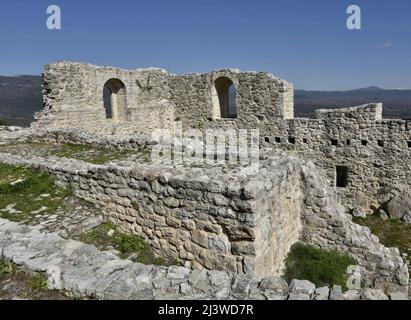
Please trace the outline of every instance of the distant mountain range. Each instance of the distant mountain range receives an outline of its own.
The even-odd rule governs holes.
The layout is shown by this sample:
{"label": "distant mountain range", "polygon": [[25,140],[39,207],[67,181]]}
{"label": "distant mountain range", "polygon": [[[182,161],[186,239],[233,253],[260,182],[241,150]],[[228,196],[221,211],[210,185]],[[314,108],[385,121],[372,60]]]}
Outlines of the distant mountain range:
{"label": "distant mountain range", "polygon": [[295,106],[296,114],[301,117],[309,117],[313,115],[314,110],[324,108],[335,108],[360,105],[365,103],[380,102],[384,103],[384,117],[389,118],[394,118],[411,119],[411,90],[387,90],[376,87],[369,87],[365,88],[347,91],[313,91],[295,90]]}
{"label": "distant mountain range", "polygon": [[27,126],[32,121],[34,113],[42,109],[42,80],[40,76],[27,76],[5,77],[0,76],[0,121],[2,120],[10,125]]}
{"label": "distant mountain range", "polygon": [[[376,87],[368,87],[368,88],[346,91],[315,91],[295,90],[295,112],[297,117],[310,117],[314,115],[314,110],[324,108],[335,108],[358,105],[371,102],[384,102],[384,117],[389,118],[394,118],[411,119],[411,90],[387,90]],[[5,122],[10,125],[28,126],[33,119],[34,113],[42,109],[42,81],[40,76],[27,76],[5,77],[0,76],[0,122]]]}

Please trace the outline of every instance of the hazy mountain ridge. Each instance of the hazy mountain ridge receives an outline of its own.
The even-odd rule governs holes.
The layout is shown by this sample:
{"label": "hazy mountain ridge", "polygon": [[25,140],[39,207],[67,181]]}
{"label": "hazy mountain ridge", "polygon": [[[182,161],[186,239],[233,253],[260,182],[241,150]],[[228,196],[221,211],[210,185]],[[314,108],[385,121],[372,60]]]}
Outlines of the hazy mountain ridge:
{"label": "hazy mountain ridge", "polygon": [[[387,90],[376,87],[365,88],[346,91],[317,91],[295,90],[295,109],[296,117],[309,117],[314,114],[314,110],[322,108],[335,108],[358,105],[371,102],[384,102],[384,117],[389,118],[396,118],[411,119],[411,90]],[[34,113],[42,109],[42,80],[40,76],[27,76],[8,77],[0,76],[0,119],[11,125],[17,125],[28,126],[33,119]]]}
{"label": "hazy mountain ridge", "polygon": [[5,77],[0,75],[0,119],[11,125],[20,125],[27,126],[32,121],[34,113],[42,109],[42,80],[40,76],[25,76]]}
{"label": "hazy mountain ridge", "polygon": [[372,102],[382,102],[384,105],[384,117],[389,118],[396,118],[411,119],[411,90],[387,90],[376,87],[365,88],[346,91],[315,91],[295,90],[295,104],[296,114],[299,116],[312,116],[315,110],[321,108],[335,108],[359,105]]}

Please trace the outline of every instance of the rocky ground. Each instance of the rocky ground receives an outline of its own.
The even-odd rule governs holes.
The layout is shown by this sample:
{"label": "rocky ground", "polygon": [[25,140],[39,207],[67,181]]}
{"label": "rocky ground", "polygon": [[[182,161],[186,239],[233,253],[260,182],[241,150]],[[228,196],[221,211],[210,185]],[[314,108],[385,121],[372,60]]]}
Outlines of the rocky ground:
{"label": "rocky ground", "polygon": [[33,273],[18,269],[16,266],[10,263],[0,260],[0,300],[63,300],[67,299],[63,292],[56,290],[51,290],[47,288],[47,279],[44,275],[37,273]]}
{"label": "rocky ground", "polygon": [[[314,284],[306,280],[292,280],[290,284],[280,277],[268,277],[259,279],[252,275],[234,275],[221,271],[194,271],[181,267],[170,267],[146,265],[120,259],[112,253],[100,251],[94,247],[77,241],[63,239],[54,233],[44,233],[35,228],[20,225],[0,219],[0,247],[4,261],[12,261],[16,265],[24,269],[42,273],[48,276],[47,284],[49,289],[58,290],[47,294],[56,294],[59,298],[62,291],[71,298],[123,299],[249,299],[296,300],[402,300],[408,298],[402,293],[391,293],[389,297],[380,291],[371,289],[342,291],[340,286],[316,288]],[[44,282],[36,280],[41,283],[38,288],[44,289]],[[17,281],[12,281],[12,285],[16,285]],[[28,284],[24,283],[23,288]]]}

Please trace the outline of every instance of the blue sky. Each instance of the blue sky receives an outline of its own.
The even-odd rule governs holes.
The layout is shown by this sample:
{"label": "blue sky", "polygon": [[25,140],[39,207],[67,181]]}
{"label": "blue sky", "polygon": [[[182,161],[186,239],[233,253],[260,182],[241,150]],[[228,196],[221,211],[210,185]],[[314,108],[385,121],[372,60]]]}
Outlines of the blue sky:
{"label": "blue sky", "polygon": [[[27,74],[40,74],[44,64],[60,60],[80,61],[101,65],[112,65],[131,69],[151,66],[162,67],[174,73],[204,72],[220,68],[230,67],[245,70],[268,71],[291,82],[299,89],[342,90],[370,86],[379,86],[385,88],[411,88],[411,0],[405,0],[288,0],[284,1],[270,0],[144,0],[103,0],[71,1],[16,0],[0,2],[0,75]],[[358,4],[362,10],[362,31],[349,31],[346,27],[346,10],[349,4]],[[62,11],[62,30],[49,31],[46,26],[47,5],[58,4]]]}

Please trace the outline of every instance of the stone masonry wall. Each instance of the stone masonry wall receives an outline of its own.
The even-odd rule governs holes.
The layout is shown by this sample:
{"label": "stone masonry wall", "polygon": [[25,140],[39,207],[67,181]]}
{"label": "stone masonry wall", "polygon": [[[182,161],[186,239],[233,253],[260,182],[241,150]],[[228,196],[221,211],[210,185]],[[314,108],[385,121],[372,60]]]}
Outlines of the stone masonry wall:
{"label": "stone masonry wall", "polygon": [[[214,120],[214,116],[220,112],[214,84],[215,80],[221,77],[227,77],[232,81],[237,90],[236,102],[238,118],[243,123],[255,124],[261,120],[258,115],[262,113],[265,120],[272,117],[288,119],[293,117],[293,86],[269,73],[245,72],[229,69],[203,74],[192,74],[180,76],[169,74],[165,70],[152,68],[129,71],[111,67],[100,67],[87,64],[60,62],[45,66],[43,81],[44,110],[35,117],[34,127],[53,129],[76,128],[103,135],[124,135],[137,132],[148,133],[158,128],[165,129],[174,129],[174,120],[181,120],[184,126],[219,126],[227,122],[225,119]],[[103,98],[103,87],[111,78],[123,85],[125,93],[125,110],[119,110],[119,119],[106,119]]]}
{"label": "stone masonry wall", "polygon": [[125,231],[142,235],[159,256],[178,261],[188,267],[195,269],[210,269],[223,270],[236,273],[254,273],[260,275],[279,274],[283,267],[284,258],[293,244],[298,240],[301,227],[299,215],[301,210],[301,194],[299,190],[299,172],[285,166],[272,170],[262,168],[259,174],[251,175],[240,169],[223,173],[219,167],[209,169],[191,168],[180,169],[162,168],[155,165],[136,165],[132,168],[125,167],[90,165],[80,161],[56,158],[39,159],[41,158],[24,159],[20,157],[12,157],[2,154],[1,159],[6,162],[38,166],[56,176],[59,182],[70,186],[77,196],[90,202],[100,204],[105,215]]}
{"label": "stone masonry wall", "polygon": [[[268,121],[271,119],[288,119],[294,117],[293,98],[293,89],[292,85],[270,74],[261,72],[242,72],[232,69],[226,69],[204,74],[192,74],[172,77],[170,83],[170,93],[172,101],[175,106],[175,112],[176,120],[182,121],[183,125],[191,128],[214,127],[220,127],[234,122],[238,123],[237,126],[241,126],[246,128],[252,126],[256,127],[258,123]],[[236,88],[237,93],[236,100],[237,117],[235,119],[215,119],[214,114],[216,107],[213,101],[214,84],[216,79],[221,77],[225,77],[231,80]]]}
{"label": "stone masonry wall", "polygon": [[9,164],[35,167],[53,174],[60,183],[70,184],[78,197],[101,205],[106,215],[125,230],[142,235],[159,255],[177,260],[194,269],[215,269],[238,273],[247,273],[261,275],[281,274],[285,257],[293,243],[299,241],[328,250],[337,250],[354,258],[360,267],[364,285],[390,292],[407,292],[409,276],[407,266],[396,248],[385,248],[367,228],[354,224],[339,203],[336,191],[329,186],[325,174],[312,163],[305,163],[298,159],[284,155],[271,156],[262,161],[259,174],[250,176],[240,172],[206,173],[190,168],[181,172],[158,166],[136,165],[132,168],[124,167],[90,165],[77,160],[51,157],[43,158],[11,155],[2,153],[0,157],[1,161]]}
{"label": "stone masonry wall", "polygon": [[[60,62],[46,66],[44,74],[44,111],[38,115],[33,127],[49,129],[76,128],[100,135],[123,138],[138,133],[150,133],[157,128],[174,130],[174,120],[182,121],[183,127],[205,129],[212,128],[259,129],[261,146],[296,152],[300,156],[315,163],[326,171],[331,185],[336,187],[336,166],[346,167],[348,172],[347,185],[336,189],[349,209],[357,207],[371,214],[396,194],[411,188],[411,121],[382,119],[382,104],[373,104],[337,110],[319,110],[314,119],[294,118],[292,85],[267,73],[249,72],[227,69],[204,74],[172,75],[161,69],[149,69],[130,71],[108,67],[100,67],[75,63]],[[103,88],[106,81],[115,78],[124,83],[126,92],[127,118],[120,121],[105,118],[103,103]],[[229,79],[237,89],[236,103],[237,118],[217,118],[215,81],[222,77]]]}
{"label": "stone masonry wall", "polygon": [[369,104],[353,108],[334,110],[319,110],[315,119],[295,119],[274,123],[261,138],[264,145],[285,150],[295,151],[299,156],[312,161],[327,172],[331,186],[336,187],[336,166],[345,166],[348,170],[348,183],[346,187],[337,187],[337,191],[345,204],[350,208],[361,208],[370,214],[392,198],[394,194],[400,193],[411,188],[411,164],[409,160],[411,156],[411,121],[382,119],[382,104]]}
{"label": "stone masonry wall", "polygon": [[[172,128],[174,120],[174,109],[170,104],[168,98],[169,94],[168,87],[168,73],[161,69],[143,69],[132,71],[109,67],[104,67],[75,63],[58,62],[46,66],[43,75],[43,90],[44,110],[36,116],[34,126],[58,129],[65,128],[79,128],[98,133],[108,135],[115,133],[120,135],[132,132],[148,132],[157,128]],[[106,119],[106,113],[104,108],[103,93],[104,85],[111,79],[119,80],[124,86],[126,110],[120,110],[119,119]]]}

